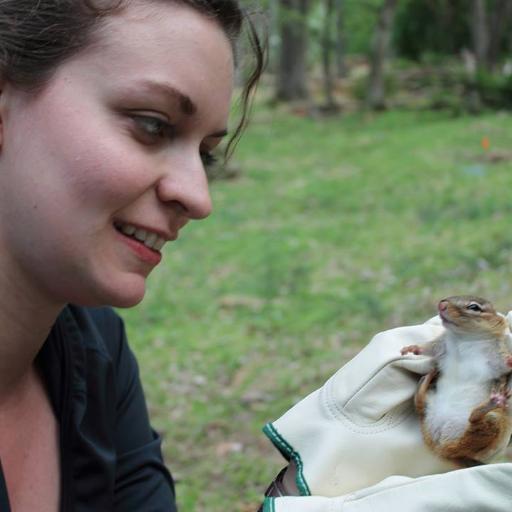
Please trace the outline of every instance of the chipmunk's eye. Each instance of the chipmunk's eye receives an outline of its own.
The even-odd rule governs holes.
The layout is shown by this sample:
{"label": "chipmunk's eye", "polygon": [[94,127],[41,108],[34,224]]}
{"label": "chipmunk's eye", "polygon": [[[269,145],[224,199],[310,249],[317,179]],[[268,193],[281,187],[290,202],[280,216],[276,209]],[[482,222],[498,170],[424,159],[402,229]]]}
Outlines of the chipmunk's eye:
{"label": "chipmunk's eye", "polygon": [[482,312],[483,310],[481,306],[477,303],[475,302],[471,302],[467,307],[468,310],[476,311],[478,312]]}

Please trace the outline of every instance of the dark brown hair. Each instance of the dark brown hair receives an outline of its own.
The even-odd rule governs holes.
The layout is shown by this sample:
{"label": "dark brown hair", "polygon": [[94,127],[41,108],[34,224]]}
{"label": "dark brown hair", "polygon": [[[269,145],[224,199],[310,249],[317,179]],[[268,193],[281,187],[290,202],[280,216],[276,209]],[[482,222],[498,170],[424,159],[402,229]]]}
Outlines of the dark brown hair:
{"label": "dark brown hair", "polygon": [[[91,42],[95,29],[103,19],[121,9],[130,0],[0,0],[0,78],[19,87],[29,90],[36,90],[44,85],[58,66],[70,57],[84,48]],[[236,55],[236,44],[245,26],[253,56],[254,64],[246,80],[241,96],[242,112],[240,120],[227,145],[226,156],[231,154],[246,124],[252,96],[264,66],[264,50],[254,26],[249,17],[242,9],[237,0],[136,0],[154,3],[164,1],[186,4],[217,21],[231,41]]]}

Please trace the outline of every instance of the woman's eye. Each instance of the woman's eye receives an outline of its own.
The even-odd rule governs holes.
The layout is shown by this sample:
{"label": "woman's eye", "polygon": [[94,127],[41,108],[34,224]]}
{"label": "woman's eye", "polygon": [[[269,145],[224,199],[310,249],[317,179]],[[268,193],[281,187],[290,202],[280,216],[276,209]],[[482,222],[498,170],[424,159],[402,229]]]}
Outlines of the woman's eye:
{"label": "woman's eye", "polygon": [[[154,145],[174,137],[176,131],[175,126],[164,120],[158,117],[150,115],[131,113],[130,116],[135,125],[136,133],[137,138],[145,144]],[[219,160],[211,151],[201,150],[200,155],[202,162],[205,167],[211,167]]]}
{"label": "woman's eye", "polygon": [[210,152],[206,151],[202,151],[200,154],[203,165],[208,168],[209,167],[213,166],[218,160],[218,158]]}
{"label": "woman's eye", "polygon": [[132,118],[135,124],[137,131],[137,135],[141,138],[144,143],[150,144],[154,144],[164,139],[168,139],[174,135],[174,127],[167,122],[157,117],[145,115],[132,115]]}

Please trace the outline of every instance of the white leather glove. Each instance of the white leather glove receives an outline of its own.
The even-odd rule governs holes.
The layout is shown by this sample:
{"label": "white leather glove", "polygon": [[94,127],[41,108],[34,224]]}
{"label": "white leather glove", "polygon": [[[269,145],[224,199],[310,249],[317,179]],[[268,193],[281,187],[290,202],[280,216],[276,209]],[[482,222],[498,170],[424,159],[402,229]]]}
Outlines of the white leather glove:
{"label": "white leather glove", "polygon": [[[264,512],[438,512],[509,512],[512,504],[512,463],[501,463],[463,469],[439,475],[427,476],[415,479],[406,477],[391,477],[374,486],[338,498],[302,497],[266,498],[263,509]],[[380,454],[374,453],[376,459]]]}
{"label": "white leather glove", "polygon": [[443,328],[437,316],[424,324],[397,328],[377,334],[364,349],[327,381],[325,385],[302,400],[276,421],[265,426],[264,431],[286,459],[295,463],[297,470],[295,481],[301,495],[339,496],[374,485],[392,475],[415,477],[442,472],[454,467],[439,459],[428,450],[422,439],[419,422],[414,410],[413,399],[420,376],[432,369],[432,359],[426,356],[410,355],[402,356],[400,352],[403,346],[430,341],[441,333]]}

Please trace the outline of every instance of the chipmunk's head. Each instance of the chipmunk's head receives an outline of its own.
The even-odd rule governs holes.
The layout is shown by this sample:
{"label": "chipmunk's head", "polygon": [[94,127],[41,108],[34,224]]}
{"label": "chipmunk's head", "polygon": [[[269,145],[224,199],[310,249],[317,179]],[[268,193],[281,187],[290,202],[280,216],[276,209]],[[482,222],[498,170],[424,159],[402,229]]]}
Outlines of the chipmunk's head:
{"label": "chipmunk's head", "polygon": [[502,336],[507,326],[506,320],[502,315],[498,314],[491,303],[485,299],[473,296],[453,296],[441,300],[438,305],[439,314],[445,328],[454,332],[462,334],[465,333],[483,335],[489,335],[493,337],[498,337]]}

